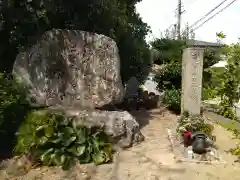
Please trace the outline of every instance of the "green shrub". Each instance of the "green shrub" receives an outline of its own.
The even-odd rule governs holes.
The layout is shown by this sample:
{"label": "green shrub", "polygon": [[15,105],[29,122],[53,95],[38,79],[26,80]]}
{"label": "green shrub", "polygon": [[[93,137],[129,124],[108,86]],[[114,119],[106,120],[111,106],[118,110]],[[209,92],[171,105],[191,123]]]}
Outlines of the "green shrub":
{"label": "green shrub", "polygon": [[74,163],[78,160],[81,163],[86,163],[93,162],[96,164],[100,164],[109,162],[112,158],[112,148],[110,140],[107,136],[99,127],[91,128],[84,127],[80,126],[74,127],[71,122],[72,118],[68,117],[63,113],[58,112],[58,113],[49,112],[48,110],[36,110],[31,112],[24,123],[21,126],[17,135],[18,141],[15,149],[15,153],[20,154],[31,154],[33,157],[33,159],[45,165],[53,165],[62,166],[64,169],[68,169]]}
{"label": "green shrub", "polygon": [[22,89],[15,79],[12,75],[6,75],[1,73],[0,76],[0,102],[1,100],[0,107],[0,127],[6,118],[10,118],[10,116],[13,116],[18,117],[15,112],[22,108],[23,107],[21,106],[26,104],[25,98],[25,94],[21,91]]}
{"label": "green shrub", "polygon": [[166,38],[162,38],[160,39],[156,39],[150,43],[153,48],[159,52],[155,57],[154,60],[156,64],[167,64],[173,62],[175,62],[181,60],[182,56],[183,49],[186,47],[185,41],[181,40],[175,40]]}
{"label": "green shrub", "polygon": [[153,80],[157,82],[157,87],[159,91],[163,91],[169,89],[180,89],[181,87],[181,77],[182,67],[181,63],[177,62],[173,62],[175,63],[172,63],[165,65],[163,69],[158,72]]}
{"label": "green shrub", "polygon": [[183,114],[178,121],[177,133],[178,131],[181,134],[187,131],[194,132],[200,131],[205,133],[211,137],[212,137],[212,132],[214,128],[214,126],[205,122],[203,117],[201,116],[190,116],[188,112],[184,112]]}
{"label": "green shrub", "polygon": [[217,113],[225,117],[233,120],[237,120],[236,114],[234,110],[232,109],[234,109],[234,105],[231,104],[233,104],[229,98],[225,98],[227,97],[223,98],[222,97],[221,103],[220,101],[219,106],[217,110]]}
{"label": "green shrub", "polygon": [[1,143],[0,152],[1,156],[11,156],[11,153],[15,143],[15,134],[20,124],[24,119],[27,112],[29,108],[27,101],[26,101],[24,89],[18,84],[14,77],[15,76],[3,74],[1,72],[0,77],[0,130],[0,139]]}
{"label": "green shrub", "polygon": [[166,90],[164,93],[163,101],[167,106],[168,108],[176,113],[180,113],[181,109],[181,90],[175,89],[169,89],[171,90]]}
{"label": "green shrub", "polygon": [[234,120],[238,119],[237,118],[233,110],[229,108],[224,108],[220,107],[217,112],[221,115],[227,118]]}
{"label": "green shrub", "polygon": [[157,82],[157,87],[159,91],[164,92],[163,101],[167,106],[169,109],[178,114],[180,113],[181,99],[181,73],[182,69],[181,64],[182,63],[176,62],[168,64],[164,67],[164,68],[158,72],[153,80]]}
{"label": "green shrub", "polygon": [[217,97],[217,90],[209,87],[204,87],[206,88],[203,87],[202,91],[203,91],[202,95],[202,99],[205,100],[213,99]]}

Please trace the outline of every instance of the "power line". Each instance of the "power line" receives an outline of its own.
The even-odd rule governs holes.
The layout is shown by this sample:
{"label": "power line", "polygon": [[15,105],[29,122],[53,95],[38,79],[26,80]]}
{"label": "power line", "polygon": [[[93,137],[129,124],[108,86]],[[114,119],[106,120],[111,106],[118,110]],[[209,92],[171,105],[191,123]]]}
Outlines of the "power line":
{"label": "power line", "polygon": [[191,28],[207,17],[209,15],[218,8],[224,3],[228,0],[223,0],[221,3],[216,6],[201,18],[191,25],[190,28]]}
{"label": "power line", "polygon": [[230,6],[235,2],[238,0],[234,0],[232,1],[227,5],[219,11],[206,20],[198,26],[192,30],[192,32],[196,30],[206,23],[213,18],[222,12]]}

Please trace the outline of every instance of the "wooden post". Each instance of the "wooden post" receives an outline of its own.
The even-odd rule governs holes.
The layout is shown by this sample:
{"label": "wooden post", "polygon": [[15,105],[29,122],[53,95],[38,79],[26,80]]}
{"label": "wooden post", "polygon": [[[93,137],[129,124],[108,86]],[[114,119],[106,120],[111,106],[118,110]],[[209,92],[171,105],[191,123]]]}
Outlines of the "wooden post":
{"label": "wooden post", "polygon": [[181,106],[181,113],[185,112],[183,111],[187,111],[192,115],[200,115],[201,104],[202,88],[202,76],[203,66],[204,48],[194,47],[190,48],[186,48],[183,53],[182,62],[182,85]]}

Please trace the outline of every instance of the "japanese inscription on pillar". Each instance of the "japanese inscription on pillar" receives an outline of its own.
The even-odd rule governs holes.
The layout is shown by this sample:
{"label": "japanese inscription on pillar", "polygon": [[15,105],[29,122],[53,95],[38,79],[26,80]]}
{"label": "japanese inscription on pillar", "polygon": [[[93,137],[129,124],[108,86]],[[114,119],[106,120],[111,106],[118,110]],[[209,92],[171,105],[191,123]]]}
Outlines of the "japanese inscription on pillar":
{"label": "japanese inscription on pillar", "polygon": [[182,107],[182,112],[187,111],[191,114],[195,115],[199,115],[200,114],[201,104],[202,82],[202,78],[203,62],[203,55],[204,49],[200,48],[188,48],[184,50],[183,57],[183,64],[182,71],[183,69],[182,80]]}

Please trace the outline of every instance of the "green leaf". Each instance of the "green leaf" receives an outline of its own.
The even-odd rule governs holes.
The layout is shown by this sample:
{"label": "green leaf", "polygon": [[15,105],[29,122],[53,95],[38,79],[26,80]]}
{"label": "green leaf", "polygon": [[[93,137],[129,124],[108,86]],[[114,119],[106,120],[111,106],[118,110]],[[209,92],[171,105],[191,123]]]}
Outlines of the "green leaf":
{"label": "green leaf", "polygon": [[44,163],[42,164],[49,165],[50,163],[50,155],[54,150],[55,149],[51,148],[47,150],[40,156],[41,163],[42,162]]}
{"label": "green leaf", "polygon": [[[58,118],[60,122],[61,122],[61,125],[66,126],[70,125],[69,124],[69,122],[67,118],[61,119],[62,118]],[[60,121],[60,120],[61,120],[62,121]]]}
{"label": "green leaf", "polygon": [[78,137],[76,143],[76,144],[81,145],[85,143],[86,141],[87,140],[83,137]]}
{"label": "green leaf", "polygon": [[61,163],[61,154],[59,150],[55,150],[54,154],[55,154],[53,161],[55,165],[59,166],[63,165]]}
{"label": "green leaf", "polygon": [[68,156],[67,157],[66,155],[65,160],[62,166],[63,170],[68,170],[72,167],[70,166],[73,165],[74,161],[74,159]]}
{"label": "green leaf", "polygon": [[93,161],[96,165],[102,164],[106,162],[106,160],[105,153],[102,151],[100,151],[92,155]]}
{"label": "green leaf", "polygon": [[55,165],[55,159],[56,155],[57,154],[53,153],[48,156],[50,156],[49,165]]}
{"label": "green leaf", "polygon": [[60,137],[52,140],[51,141],[52,143],[57,144],[61,142],[61,138]]}
{"label": "green leaf", "polygon": [[70,152],[76,156],[80,156],[83,155],[86,149],[86,147],[84,146],[74,146],[72,147],[67,151]]}
{"label": "green leaf", "polygon": [[54,132],[54,128],[51,126],[47,126],[49,127],[44,128],[44,132],[46,137],[52,137],[52,136]]}
{"label": "green leaf", "polygon": [[61,164],[64,164],[66,160],[66,155],[61,155],[60,160]]}
{"label": "green leaf", "polygon": [[63,132],[65,136],[72,136],[70,135],[74,134],[74,132],[73,128],[69,127],[65,127]]}
{"label": "green leaf", "polygon": [[93,145],[94,149],[98,149],[99,151],[99,144],[98,139],[94,138],[93,141]]}
{"label": "green leaf", "polygon": [[43,145],[47,143],[48,142],[48,138],[44,136],[40,138],[39,137],[38,143],[39,145]]}
{"label": "green leaf", "polygon": [[82,164],[91,162],[91,158],[92,160],[90,153],[87,151],[85,151],[85,153],[83,155],[79,156],[79,162]]}
{"label": "green leaf", "polygon": [[98,140],[97,138],[99,147],[102,147],[107,146],[111,143],[107,143],[109,142],[109,139],[107,135],[102,132],[99,134]]}
{"label": "green leaf", "polygon": [[44,130],[42,129],[46,128],[46,125],[43,125],[38,127],[37,126],[36,131]]}
{"label": "green leaf", "polygon": [[77,139],[76,143],[80,145],[84,144],[86,141],[86,137],[84,131],[85,130],[80,129],[79,130],[78,129],[76,133],[77,135]]}
{"label": "green leaf", "polygon": [[62,142],[62,144],[66,147],[70,145],[72,143],[77,139],[76,136],[73,136],[69,138],[65,137],[64,138]]}
{"label": "green leaf", "polygon": [[93,148],[92,144],[88,144],[87,151],[89,154],[93,153],[94,151],[94,146]]}
{"label": "green leaf", "polygon": [[106,156],[109,157],[109,161],[112,157],[113,149],[112,148],[112,144],[108,143],[110,144],[108,144],[104,147],[104,151]]}

